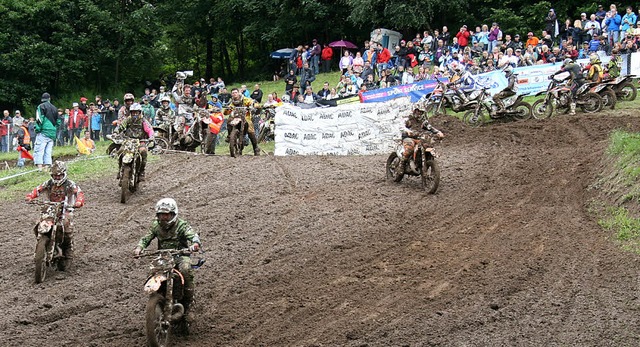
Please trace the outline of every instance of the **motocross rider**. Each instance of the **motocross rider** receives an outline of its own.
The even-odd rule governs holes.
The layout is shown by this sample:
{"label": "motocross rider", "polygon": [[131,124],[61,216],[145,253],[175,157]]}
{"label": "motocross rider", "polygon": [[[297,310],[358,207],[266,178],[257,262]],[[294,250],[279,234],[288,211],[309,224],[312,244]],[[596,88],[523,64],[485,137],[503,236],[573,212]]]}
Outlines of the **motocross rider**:
{"label": "motocross rider", "polygon": [[[154,133],[150,124],[141,116],[142,109],[139,103],[133,103],[129,110],[130,116],[121,122],[119,126],[114,130],[114,134],[117,136],[123,133],[125,137],[143,140],[149,139],[149,145],[151,145],[154,137]],[[147,146],[141,145],[139,149],[142,158],[140,172],[140,181],[144,181],[147,158]],[[120,173],[119,169],[118,180]]]}
{"label": "motocross rider", "polygon": [[517,75],[513,73],[513,68],[509,63],[503,70],[507,79],[508,83],[507,87],[498,93],[493,96],[493,100],[498,107],[496,110],[491,110],[491,115],[495,115],[504,111],[505,106],[503,100],[507,98],[516,94],[517,86]]}
{"label": "motocross rider", "polygon": [[462,102],[461,106],[463,107],[467,106],[470,100],[468,99],[467,94],[473,91],[476,83],[472,75],[469,71],[464,70],[460,63],[456,62],[452,62],[450,65],[451,69],[455,72],[455,77],[451,79],[455,81],[449,83],[450,86],[460,85],[455,90],[456,94],[458,95]]}
{"label": "motocross rider", "polygon": [[584,77],[582,73],[582,68],[577,64],[573,62],[570,58],[566,58],[563,62],[561,69],[555,73],[550,76],[550,80],[556,75],[565,72],[569,72],[570,76],[570,80],[569,84],[571,87],[572,96],[573,96],[570,106],[570,115],[575,115],[575,110],[576,106],[575,99],[577,90],[584,84]]}
{"label": "motocross rider", "polygon": [[117,124],[119,124],[125,119],[129,116],[129,110],[131,106],[134,102],[135,100],[134,95],[130,93],[126,93],[123,98],[124,99],[124,103],[123,107],[120,108],[118,112],[118,117]]}
{"label": "motocross rider", "polygon": [[[247,133],[251,143],[254,151],[254,155],[258,156],[260,153],[257,140],[255,133],[255,129],[251,117],[250,107],[260,107],[260,104],[248,97],[242,95],[237,88],[233,88],[231,92],[232,97],[230,103],[227,108],[225,114],[232,114],[234,107],[247,107],[245,116],[246,122],[245,128],[243,130],[243,135]],[[233,126],[227,126],[228,132],[230,136],[232,129],[233,131]]]}
{"label": "motocross rider", "polygon": [[157,126],[165,131],[168,135],[170,131],[170,127],[174,127],[174,131],[172,134],[172,138],[167,140],[171,143],[175,142],[177,137],[177,130],[174,124],[175,122],[175,112],[171,109],[170,104],[171,101],[169,96],[165,95],[161,100],[161,106],[156,112],[156,118],[155,116]]}
{"label": "motocross rider", "polygon": [[[191,227],[187,221],[178,218],[178,207],[176,201],[171,198],[163,198],[157,202],[155,207],[156,219],[153,223],[149,231],[140,239],[134,253],[137,257],[146,249],[155,237],[158,241],[158,249],[183,249],[188,248],[197,253],[202,245],[198,235]],[[184,277],[184,289],[183,304],[185,311],[185,316],[190,320],[189,309],[194,299],[195,288],[193,271],[191,267],[191,260],[189,256],[182,256],[176,260],[177,267]]]}
{"label": "motocross rider", "polygon": [[[444,137],[443,133],[431,125],[424,115],[425,111],[423,104],[419,103],[415,107],[409,118],[405,123],[406,129],[402,131],[402,135],[404,150],[398,170],[399,173],[404,173],[407,163],[411,163],[411,169],[415,172],[416,170],[415,163],[410,160],[413,154],[416,142],[414,141],[426,133],[434,135],[440,139]],[[422,119],[426,119],[423,122]]]}
{"label": "motocross rider", "polygon": [[599,83],[602,82],[604,71],[599,56],[593,52],[590,57],[590,66],[587,75],[587,79],[591,82]]}
{"label": "motocross rider", "polygon": [[26,197],[26,201],[30,202],[39,197],[41,193],[46,193],[46,199],[51,202],[65,202],[63,219],[64,233],[64,238],[61,246],[63,254],[67,259],[73,259],[73,209],[82,207],[84,204],[84,194],[78,185],[67,178],[67,168],[65,163],[61,161],[55,161],[51,167],[51,178],[35,188]]}

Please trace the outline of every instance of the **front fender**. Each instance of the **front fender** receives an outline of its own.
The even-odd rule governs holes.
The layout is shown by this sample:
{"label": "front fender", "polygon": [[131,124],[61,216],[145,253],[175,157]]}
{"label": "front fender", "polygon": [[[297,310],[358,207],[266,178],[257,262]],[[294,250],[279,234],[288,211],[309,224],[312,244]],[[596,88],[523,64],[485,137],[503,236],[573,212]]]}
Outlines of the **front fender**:
{"label": "front fender", "polygon": [[153,275],[148,278],[144,286],[144,289],[145,293],[150,294],[156,292],[160,287],[162,283],[163,282],[167,280],[167,277],[165,273],[160,273]]}

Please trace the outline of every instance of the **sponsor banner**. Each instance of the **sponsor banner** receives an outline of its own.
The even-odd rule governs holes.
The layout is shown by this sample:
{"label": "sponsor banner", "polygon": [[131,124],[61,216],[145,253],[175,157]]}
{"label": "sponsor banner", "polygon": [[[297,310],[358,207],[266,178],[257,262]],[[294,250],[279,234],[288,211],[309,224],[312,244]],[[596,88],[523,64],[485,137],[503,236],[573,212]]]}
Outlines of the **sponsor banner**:
{"label": "sponsor banner", "polygon": [[[636,52],[629,55],[623,55],[623,66],[622,75],[627,75],[640,76],[640,52]],[[625,59],[630,62],[627,64],[625,64]]]}
{"label": "sponsor banner", "polygon": [[393,150],[404,126],[404,121],[411,111],[412,103],[408,97],[404,97],[385,102],[366,104],[347,104],[329,108],[302,109],[289,105],[277,108],[275,120],[276,125],[275,138],[275,155],[281,156],[290,155],[361,155],[384,154]]}
{"label": "sponsor banner", "polygon": [[560,62],[555,64],[547,64],[528,66],[515,68],[513,72],[517,74],[518,86],[517,94],[528,94],[533,95],[538,92],[546,90],[550,81],[548,77],[559,70],[561,66]]}
{"label": "sponsor banner", "polygon": [[[416,83],[396,86],[388,88],[378,89],[361,93],[361,100],[363,103],[380,102],[388,101],[397,98],[410,97],[411,102],[416,102],[424,95],[431,93],[437,84],[437,80],[424,80]],[[440,81],[447,82],[449,80],[445,78]]]}

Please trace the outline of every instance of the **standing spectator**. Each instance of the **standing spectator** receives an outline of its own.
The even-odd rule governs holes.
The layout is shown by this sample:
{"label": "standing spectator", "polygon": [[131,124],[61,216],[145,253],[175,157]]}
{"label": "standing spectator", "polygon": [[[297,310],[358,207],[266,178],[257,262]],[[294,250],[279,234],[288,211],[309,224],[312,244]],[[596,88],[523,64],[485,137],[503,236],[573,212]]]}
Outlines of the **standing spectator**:
{"label": "standing spectator", "polygon": [[558,29],[557,16],[554,9],[550,9],[546,17],[545,18],[545,31],[550,35],[552,40],[554,40],[558,34]]}
{"label": "standing spectator", "polygon": [[0,150],[3,152],[9,152],[10,132],[10,128],[12,123],[12,119],[8,110],[4,110],[4,116],[0,124]]}
{"label": "standing spectator", "polygon": [[81,129],[82,129],[84,113],[80,109],[78,103],[72,103],[73,108],[70,110],[69,115],[68,128],[69,134],[68,139],[69,137],[69,143],[73,142],[74,137],[79,137]]}
{"label": "standing spectator", "polygon": [[142,107],[142,115],[150,124],[155,125],[155,111],[154,107],[150,104],[150,98],[148,95],[144,95],[142,98],[143,103],[141,107]]}
{"label": "standing spectator", "polygon": [[343,76],[347,69],[348,67],[352,66],[353,59],[351,56],[349,51],[345,50],[344,53],[339,62],[339,67],[342,72]]}
{"label": "standing spectator", "polygon": [[364,65],[364,60],[360,52],[356,52],[356,55],[354,59],[353,57],[352,65],[353,71],[356,73],[361,73],[363,69]]}
{"label": "standing spectator", "polygon": [[317,39],[313,39],[312,42],[312,46],[310,50],[310,60],[311,64],[310,65],[314,72],[314,75],[317,75],[319,72],[319,62],[322,51],[321,47],[318,43]]}
{"label": "standing spectator", "polygon": [[54,145],[55,146],[65,146],[65,138],[67,138],[68,130],[67,132],[68,126],[68,108],[66,111],[67,113],[65,114],[65,110],[64,112],[61,108],[57,109],[58,117],[61,121],[61,125],[57,128],[56,141]]}
{"label": "standing spectator", "polygon": [[[32,149],[31,144],[31,138],[28,129],[27,124],[22,123],[18,126],[17,126],[15,131],[16,135],[17,145],[28,152]],[[23,167],[27,155],[23,154],[23,153],[20,149],[19,151],[17,165],[17,167]]]}
{"label": "standing spectator", "polygon": [[563,25],[560,26],[559,31],[559,35],[561,42],[563,41],[567,41],[568,37],[571,37],[573,33],[574,29],[574,28],[571,22],[571,19],[566,19]]}
{"label": "standing spectator", "polygon": [[610,4],[610,11],[606,15],[605,23],[607,30],[609,46],[613,46],[617,42],[619,41],[620,28],[621,22],[621,18],[617,11],[615,4]]}
{"label": "standing spectator", "polygon": [[[365,51],[363,57],[364,63],[369,62],[372,68],[376,66],[377,53],[375,48],[375,44],[372,44],[369,49],[370,50]],[[363,75],[363,79],[367,79],[364,77]]]}
{"label": "standing spectator", "polygon": [[87,112],[87,105],[86,103],[88,99],[84,96],[80,98],[79,110],[80,109],[85,115]]}
{"label": "standing spectator", "polygon": [[260,84],[255,84],[254,89],[254,90],[250,95],[251,99],[255,100],[256,102],[261,103],[262,101],[263,96],[263,92],[260,88]]}
{"label": "standing spectator", "polygon": [[97,107],[98,106],[94,106],[92,113],[91,120],[91,129],[92,139],[95,141],[99,141],[100,137],[100,133],[102,126],[102,116]]}
{"label": "standing spectator", "polygon": [[497,46],[498,44],[498,40],[500,32],[500,28],[496,22],[495,21],[492,25],[488,35],[488,40],[489,44],[487,49],[489,52],[493,52],[493,48]]}
{"label": "standing spectator", "polygon": [[101,132],[103,141],[106,141],[106,136],[112,133],[110,127],[112,122],[116,119],[115,116],[113,105],[111,105],[111,101],[107,99],[104,103],[104,108],[102,113],[101,111],[102,121],[101,120],[102,127]]}
{"label": "standing spectator", "polygon": [[[158,98],[158,94],[156,89],[152,89],[152,90],[149,96],[150,100],[149,103],[156,109],[160,107],[160,99]],[[203,90],[208,90],[205,88],[203,88]]]}
{"label": "standing spectator", "polygon": [[311,86],[311,84],[316,78],[314,72],[313,74],[313,69],[310,68],[308,63],[305,63],[302,69],[300,82],[302,87],[306,89],[307,86]]}
{"label": "standing spectator", "polygon": [[331,70],[330,64],[333,57],[333,49],[326,44],[324,44],[324,48],[323,48],[321,53],[322,65],[322,71],[325,73],[329,73]]}
{"label": "standing spectator", "polygon": [[590,39],[594,37],[595,36],[600,36],[601,34],[601,27],[600,22],[596,21],[596,16],[597,15],[593,14],[590,16],[590,20],[585,23],[583,30],[585,33],[585,38]]}
{"label": "standing spectator", "polygon": [[36,139],[34,151],[34,162],[37,167],[42,170],[45,166],[48,167],[52,165],[52,150],[58,126],[60,126],[61,121],[58,117],[57,110],[55,106],[51,104],[49,93],[43,93],[41,98],[42,102],[36,109],[36,124],[35,128],[36,134]]}
{"label": "standing spectator", "polygon": [[466,25],[463,25],[460,29],[458,33],[456,35],[457,40],[458,38],[458,43],[461,49],[463,49],[467,47],[469,43],[469,40],[470,34],[468,30]]}
{"label": "standing spectator", "polygon": [[432,46],[433,42],[433,38],[430,34],[428,30],[425,30],[423,33],[423,38],[420,43],[420,47],[421,46],[427,45],[430,49]]}
{"label": "standing spectator", "polygon": [[[159,88],[159,92],[157,98],[158,96],[158,100],[160,100],[166,96],[170,96],[170,93],[167,93],[165,90],[165,86],[160,86]],[[212,94],[210,90],[209,94]],[[211,87],[211,84],[208,86]],[[217,89],[216,92],[217,94]],[[115,100],[114,101],[115,103]]]}
{"label": "standing spectator", "polygon": [[595,20],[597,20],[599,22],[603,22],[606,16],[606,12],[603,7],[603,5],[598,5],[598,8],[595,14]]}
{"label": "standing spectator", "polygon": [[384,47],[380,44],[378,44],[378,50],[376,60],[376,65],[377,75],[381,75],[382,71],[387,68],[388,63],[391,58],[391,54],[389,50],[385,47]]}
{"label": "standing spectator", "polygon": [[12,127],[14,134],[18,129],[19,127],[23,125],[24,121],[24,119],[22,116],[20,111],[18,110],[16,110],[12,121]]}
{"label": "standing spectator", "polygon": [[443,41],[444,45],[445,46],[449,46],[449,44],[451,40],[451,36],[447,26],[443,26],[442,32],[441,33],[438,38],[439,39]]}
{"label": "standing spectator", "polygon": [[633,11],[631,5],[626,8],[626,14],[622,17],[621,21],[622,21],[620,29],[620,41],[622,42],[625,38],[627,34],[627,32],[632,31],[635,27],[637,19],[636,15]]}
{"label": "standing spectator", "polygon": [[285,93],[291,90],[293,87],[297,82],[297,77],[294,70],[289,70],[289,74],[284,78],[285,86]]}

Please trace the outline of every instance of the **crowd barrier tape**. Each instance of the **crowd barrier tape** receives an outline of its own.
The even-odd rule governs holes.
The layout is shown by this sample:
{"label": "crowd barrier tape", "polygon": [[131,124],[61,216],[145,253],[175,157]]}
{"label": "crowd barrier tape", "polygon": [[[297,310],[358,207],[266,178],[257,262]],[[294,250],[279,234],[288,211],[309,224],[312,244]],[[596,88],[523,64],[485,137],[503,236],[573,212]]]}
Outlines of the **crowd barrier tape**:
{"label": "crowd barrier tape", "polygon": [[[432,92],[438,82],[434,80],[427,80],[411,84],[403,85],[375,90],[362,93],[361,100],[364,103],[382,102],[402,97],[410,97],[412,102],[416,102],[423,96]],[[514,73],[518,73],[518,94],[534,94],[543,91],[548,87],[549,81],[548,77],[560,69],[562,62],[520,67],[514,69]],[[488,87],[490,95],[494,95],[507,86],[508,82],[502,71],[493,71],[487,73],[479,74],[473,76],[479,86]],[[621,75],[631,75],[640,76],[640,52],[621,55],[622,60]],[[608,64],[611,57],[602,52],[598,52],[603,65]],[[589,63],[589,59],[579,59],[575,62],[585,67]]]}
{"label": "crowd barrier tape", "polygon": [[396,140],[399,140],[406,116],[411,112],[412,103],[408,97],[404,97],[385,102],[381,102],[373,104],[353,103],[324,108],[302,109],[291,105],[287,105],[277,108],[275,119],[275,148],[274,155],[278,156],[297,155],[369,155],[390,153],[395,147]]}

